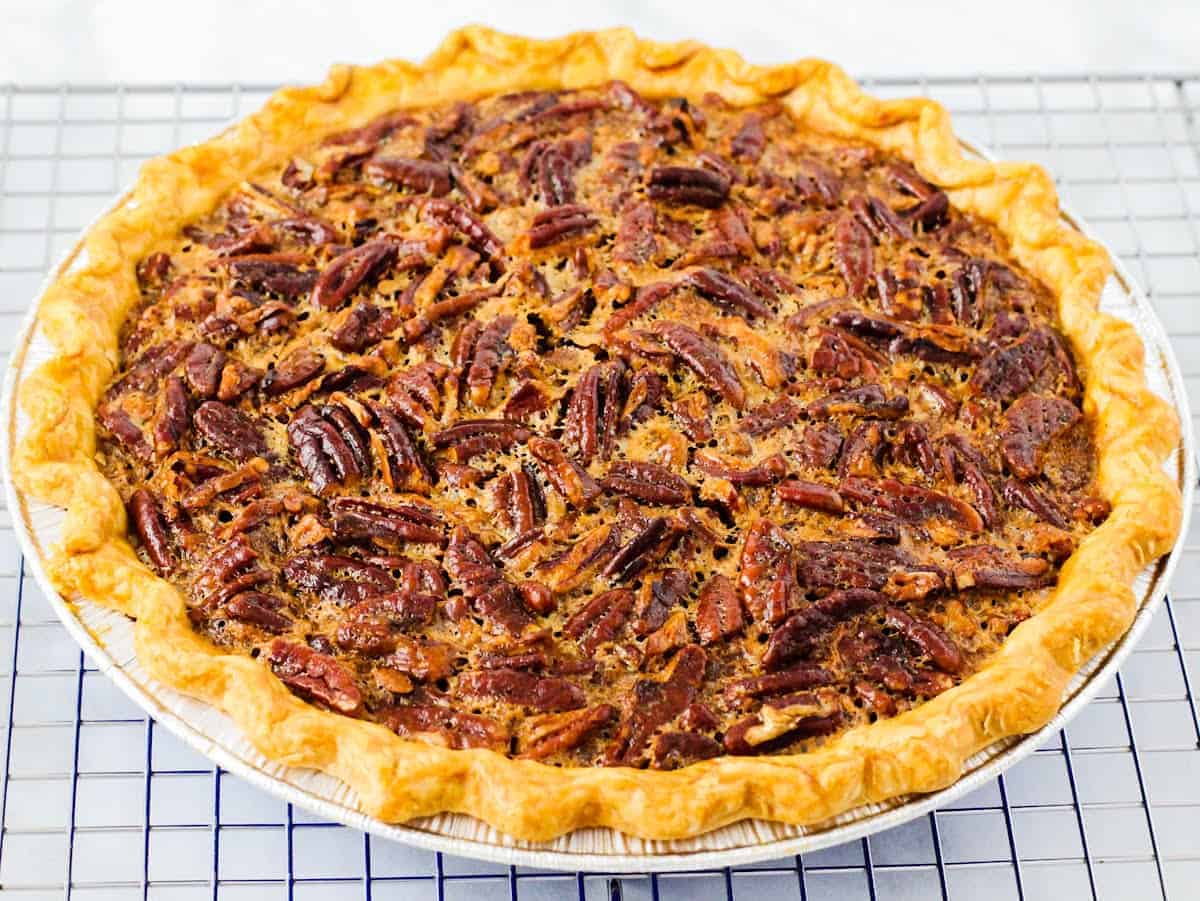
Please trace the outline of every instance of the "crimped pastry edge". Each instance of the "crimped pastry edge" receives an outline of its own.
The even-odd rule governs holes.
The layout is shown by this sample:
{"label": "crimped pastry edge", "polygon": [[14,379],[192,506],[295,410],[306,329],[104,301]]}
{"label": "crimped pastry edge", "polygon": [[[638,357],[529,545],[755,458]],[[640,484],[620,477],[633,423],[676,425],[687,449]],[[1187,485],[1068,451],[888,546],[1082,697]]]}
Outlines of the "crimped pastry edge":
{"label": "crimped pastry edge", "polygon": [[[59,277],[44,294],[37,320],[56,355],[23,381],[18,398],[30,422],[12,457],[13,479],[21,492],[66,509],[61,539],[46,569],[65,598],[87,597],[136,618],[135,645],[139,660],[156,679],[225,710],[260,752],[283,763],[326,771],[353,788],[364,811],[384,821],[400,821],[444,811],[467,813],[521,839],[544,840],[584,826],[605,826],[653,840],[692,836],[747,817],[801,824],[820,822],[861,804],[944,787],[958,778],[968,757],[1000,738],[1036,730],[1054,715],[1072,673],[1129,627],[1137,607],[1130,583],[1149,562],[1171,548],[1182,516],[1179,492],[1161,465],[1180,440],[1176,415],[1144,382],[1144,348],[1133,326],[1098,312],[1099,295],[1112,267],[1103,248],[1062,225],[1053,184],[1040,166],[972,160],[963,156],[944,107],[925,99],[881,101],[864,93],[836,66],[815,59],[771,67],[751,66],[730,50],[643,41],[624,28],[538,42],[473,26],[454,33],[421,65],[392,60],[369,68],[335,67],[321,86],[280,90],[259,111],[208,142],[150,161],[125,199],[85,235],[85,262]],[[324,712],[294,697],[263,663],[223,652],[191,630],[180,592],[140,563],[127,540],[125,512],[117,492],[95,465],[94,409],[117,364],[119,327],[139,295],[133,265],[186,223],[211,211],[230,188],[329,133],[391,109],[521,89],[583,87],[615,78],[648,95],[719,93],[739,105],[777,98],[807,126],[849,139],[865,140],[911,160],[924,176],[944,187],[955,205],[993,222],[1009,241],[1014,256],[1058,296],[1063,328],[1087,371],[1084,409],[1096,424],[1099,490],[1113,505],[1112,515],[1067,560],[1052,598],[1038,614],[1018,627],[983,669],[952,690],[898,717],[852,730],[814,752],[769,758],[722,757],[670,772],[607,768],[557,768],[481,750],[452,750],[401,739],[381,726]]]}

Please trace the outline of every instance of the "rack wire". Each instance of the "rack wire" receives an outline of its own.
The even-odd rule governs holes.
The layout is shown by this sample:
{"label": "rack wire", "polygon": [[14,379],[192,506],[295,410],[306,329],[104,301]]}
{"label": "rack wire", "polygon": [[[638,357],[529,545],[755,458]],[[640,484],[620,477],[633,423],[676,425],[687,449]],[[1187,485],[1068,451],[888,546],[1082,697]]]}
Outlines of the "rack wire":
{"label": "rack wire", "polygon": [[[744,868],[642,876],[551,872],[489,864],[410,848],[314,818],[215,768],[154,723],[93,668],[69,637],[23,566],[7,510],[0,510],[0,756],[0,891],[20,899],[466,898],[544,899],[795,898],[884,899],[1195,898],[1200,891],[1200,719],[1194,687],[1200,671],[1200,542],[1188,541],[1166,601],[1138,648],[1118,674],[1066,729],[1007,774],[945,809],[851,844]],[[1200,405],[1200,73],[1109,74],[866,80],[867,89],[885,96],[929,94],[951,108],[959,134],[1006,157],[1039,161],[1057,175],[1063,197],[1123,259],[1153,302],[1179,354],[1194,411]],[[147,158],[208,136],[263,103],[272,85],[137,85],[0,86],[0,362],[6,362],[24,312],[50,265]]]}

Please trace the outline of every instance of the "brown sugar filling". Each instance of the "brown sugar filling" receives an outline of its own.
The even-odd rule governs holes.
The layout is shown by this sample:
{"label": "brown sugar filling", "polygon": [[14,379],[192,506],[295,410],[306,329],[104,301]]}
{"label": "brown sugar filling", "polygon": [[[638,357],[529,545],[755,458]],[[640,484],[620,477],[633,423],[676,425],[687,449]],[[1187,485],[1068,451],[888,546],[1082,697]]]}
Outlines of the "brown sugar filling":
{"label": "brown sugar filling", "polygon": [[714,755],[796,752],[843,730],[914,707],[979,670],[1017,624],[1039,611],[1072,549],[1108,512],[1094,492],[1092,427],[1080,411],[1082,377],[1056,324],[1054,297],[1010,259],[1004,241],[895,156],[803,130],[778,106],[735,108],[718,99],[650,101],[619,82],[588,91],[520,94],[386,115],[249,180],[215,212],[138,266],[143,302],[122,333],[123,367],[97,408],[102,469],[126,498],[141,557],[184,592],[195,628],[223,648],[260,657],[293,691],[320,706],[451,747],[483,747],[558,764],[674,767]]}

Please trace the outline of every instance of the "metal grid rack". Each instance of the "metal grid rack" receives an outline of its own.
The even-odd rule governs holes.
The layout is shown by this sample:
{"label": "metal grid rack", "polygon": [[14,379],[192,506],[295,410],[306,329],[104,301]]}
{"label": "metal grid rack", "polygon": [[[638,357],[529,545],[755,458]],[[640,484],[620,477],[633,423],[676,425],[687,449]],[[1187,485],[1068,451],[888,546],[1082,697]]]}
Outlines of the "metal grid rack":
{"label": "metal grid rack", "polygon": [[[1169,599],[1121,672],[1066,730],[1004,776],[943,810],[859,842],[745,868],[654,876],[557,873],[487,864],[409,848],[310,817],[215,768],[156,725],[89,664],[24,570],[6,509],[0,512],[0,733],[0,890],[18,899],[438,898],[554,898],[959,899],[1196,898],[1200,892],[1200,726],[1194,680],[1200,677],[1200,541],[1187,545]],[[931,94],[951,108],[959,134],[1006,157],[1040,161],[1058,176],[1064,199],[1098,231],[1145,287],[1175,343],[1195,411],[1200,404],[1200,74],[867,80],[868,89],[883,95]],[[146,158],[210,135],[263,102],[270,86],[217,85],[0,87],[0,361],[6,360],[23,315],[45,272]]]}

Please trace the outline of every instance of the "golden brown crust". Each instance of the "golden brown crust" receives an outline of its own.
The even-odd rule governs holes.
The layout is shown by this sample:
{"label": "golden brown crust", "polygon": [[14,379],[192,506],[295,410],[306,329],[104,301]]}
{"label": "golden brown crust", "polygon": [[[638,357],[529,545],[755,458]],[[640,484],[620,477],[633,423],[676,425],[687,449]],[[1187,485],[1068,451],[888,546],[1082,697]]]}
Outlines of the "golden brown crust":
{"label": "golden brown crust", "polygon": [[[735,54],[688,43],[658,45],[620,29],[537,42],[472,27],[453,34],[423,65],[395,61],[364,69],[337,67],[320,87],[280,90],[261,111],[213,140],[147,163],[130,194],[84,237],[85,262],[53,283],[42,300],[38,322],[58,353],[23,383],[19,400],[31,423],[13,457],[14,480],[21,491],[68,511],[49,570],[63,596],[93,598],[135,617],[138,658],[156,678],[227,711],[261,753],[285,763],[324,770],[353,786],[365,811],[390,822],[443,811],[466,812],[522,839],[545,839],[594,824],[657,840],[689,836],[747,817],[814,824],[860,804],[945,786],[960,775],[965,759],[997,739],[1034,730],[1054,715],[1070,677],[1083,663],[1127,629],[1137,608],[1130,583],[1147,564],[1170,548],[1180,525],[1180,498],[1160,464],[1179,442],[1174,411],[1144,385],[1144,349],[1133,327],[1096,311],[1110,265],[1103,249],[1062,225],[1053,184],[1043,170],[1030,164],[984,162],[963,156],[944,108],[928,100],[879,101],[865,94],[837,67],[814,59],[777,67],[750,66]],[[902,716],[848,732],[818,750],[798,755],[751,759],[723,757],[670,773],[613,768],[557,768],[481,750],[459,751],[402,740],[381,726],[321,711],[293,696],[261,662],[221,652],[191,629],[180,592],[143,566],[127,541],[122,499],[96,467],[95,406],[118,364],[118,330],[139,296],[133,264],[173,236],[182,224],[211,212],[229,189],[329,132],[358,124],[390,109],[513,90],[582,87],[620,78],[647,95],[719,93],[734,104],[779,100],[805,125],[841,138],[864,140],[909,159],[926,178],[944,188],[955,206],[993,223],[1010,243],[1012,256],[1055,292],[1064,330],[1088,373],[1084,406],[1095,427],[1098,490],[1113,506],[1108,520],[1085,539],[1065,566],[1051,602],[1014,632],[979,674]]]}

